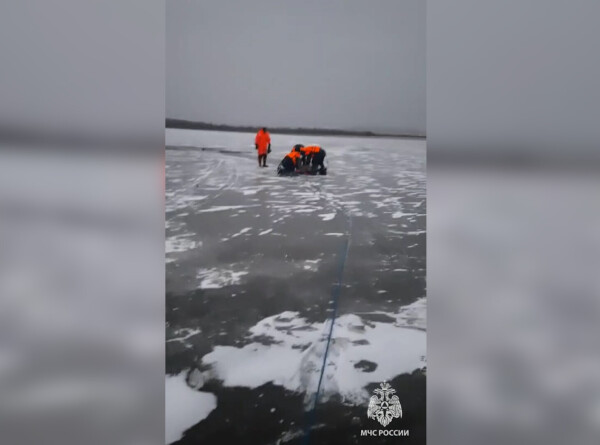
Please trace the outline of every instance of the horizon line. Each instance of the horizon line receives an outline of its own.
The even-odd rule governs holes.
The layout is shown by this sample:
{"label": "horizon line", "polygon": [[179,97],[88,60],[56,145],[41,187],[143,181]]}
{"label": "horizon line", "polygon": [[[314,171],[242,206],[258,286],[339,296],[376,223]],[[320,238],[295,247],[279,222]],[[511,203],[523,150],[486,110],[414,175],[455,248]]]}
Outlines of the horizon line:
{"label": "horizon line", "polygon": [[197,121],[175,118],[165,118],[165,128],[193,129],[215,131],[253,132],[263,127],[268,128],[270,132],[279,132],[284,134],[287,132],[311,132],[316,135],[328,135],[326,134],[339,135],[377,137],[397,137],[426,139],[426,134],[390,132],[381,132],[373,130],[352,130],[333,128],[303,127],[277,126],[238,124],[240,125],[224,124],[217,124],[209,122]]}

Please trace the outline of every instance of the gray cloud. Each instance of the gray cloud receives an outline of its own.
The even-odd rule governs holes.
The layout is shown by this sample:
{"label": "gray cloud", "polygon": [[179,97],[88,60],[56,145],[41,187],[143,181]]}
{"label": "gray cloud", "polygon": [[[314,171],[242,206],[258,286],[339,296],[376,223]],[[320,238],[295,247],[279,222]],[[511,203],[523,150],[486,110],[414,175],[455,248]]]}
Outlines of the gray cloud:
{"label": "gray cloud", "polygon": [[315,1],[229,0],[228,1],[167,1],[166,42],[166,113],[167,117],[231,124],[275,125],[389,130],[425,134],[425,2],[421,0],[380,0],[376,2],[349,0]]}

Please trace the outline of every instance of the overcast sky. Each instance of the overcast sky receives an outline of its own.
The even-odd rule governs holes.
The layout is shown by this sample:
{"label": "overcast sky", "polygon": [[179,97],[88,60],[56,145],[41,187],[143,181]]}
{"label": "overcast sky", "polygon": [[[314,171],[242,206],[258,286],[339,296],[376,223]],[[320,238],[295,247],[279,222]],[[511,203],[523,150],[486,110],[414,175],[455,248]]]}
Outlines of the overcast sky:
{"label": "overcast sky", "polygon": [[370,129],[425,134],[425,4],[424,0],[193,0],[168,0],[167,5],[166,38],[166,117],[216,123],[354,129]]}

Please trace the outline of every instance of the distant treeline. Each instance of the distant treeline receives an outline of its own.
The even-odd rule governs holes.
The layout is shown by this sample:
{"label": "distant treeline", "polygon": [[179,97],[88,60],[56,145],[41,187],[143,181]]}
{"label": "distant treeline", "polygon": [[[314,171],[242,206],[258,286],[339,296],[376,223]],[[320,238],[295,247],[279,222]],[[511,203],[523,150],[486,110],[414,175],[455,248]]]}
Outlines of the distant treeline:
{"label": "distant treeline", "polygon": [[[422,136],[397,134],[389,134],[377,133],[370,131],[357,131],[333,129],[311,128],[270,127],[267,127],[269,132],[275,134],[313,135],[330,136],[351,136],[374,137],[409,137],[422,138]],[[199,130],[220,131],[243,132],[248,132],[253,133],[257,131],[259,127],[255,126],[243,126],[223,125],[201,122],[197,122],[178,119],[174,119],[166,118],[166,128],[192,129]]]}

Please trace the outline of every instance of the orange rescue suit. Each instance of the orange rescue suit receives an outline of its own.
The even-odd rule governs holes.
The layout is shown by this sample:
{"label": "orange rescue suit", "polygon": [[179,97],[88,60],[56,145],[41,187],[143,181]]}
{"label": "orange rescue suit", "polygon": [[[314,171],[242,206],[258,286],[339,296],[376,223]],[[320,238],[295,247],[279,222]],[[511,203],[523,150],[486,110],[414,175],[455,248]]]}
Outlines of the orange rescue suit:
{"label": "orange rescue suit", "polygon": [[297,162],[300,157],[301,159],[301,154],[295,151],[291,151],[287,156],[293,161],[294,166],[297,166]]}
{"label": "orange rescue suit", "polygon": [[321,148],[318,146],[306,146],[300,149],[306,155],[311,155],[317,153],[321,151]]}
{"label": "orange rescue suit", "polygon": [[264,132],[261,128],[256,135],[255,140],[255,144],[258,150],[258,155],[266,155],[267,153],[268,147],[271,142],[270,136],[268,132]]}

